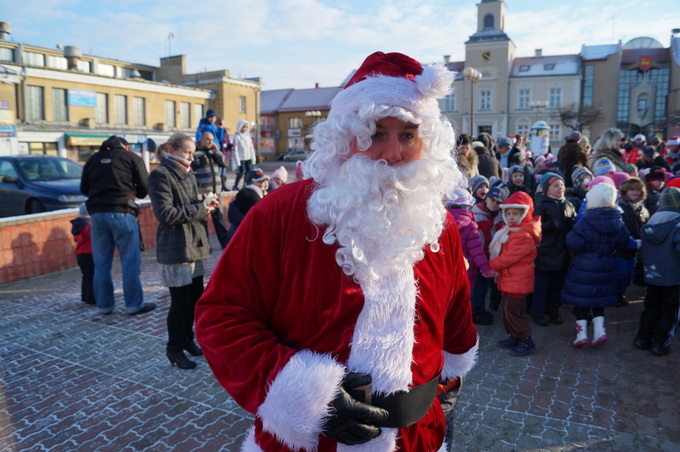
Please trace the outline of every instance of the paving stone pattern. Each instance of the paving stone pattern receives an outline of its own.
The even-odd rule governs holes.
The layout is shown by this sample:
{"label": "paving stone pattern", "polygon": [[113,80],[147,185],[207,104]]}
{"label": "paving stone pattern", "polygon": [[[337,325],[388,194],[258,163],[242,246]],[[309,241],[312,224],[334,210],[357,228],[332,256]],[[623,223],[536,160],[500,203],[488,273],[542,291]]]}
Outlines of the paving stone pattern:
{"label": "paving stone pattern", "polygon": [[[142,276],[146,301],[158,302],[158,310],[135,317],[124,314],[119,266],[114,265],[117,305],[114,314],[105,317],[80,301],[80,272],[78,268],[0,286],[0,451],[237,451],[253,417],[239,407],[216,382],[203,358],[196,369],[187,371],[171,367],[164,354],[169,297],[167,289],[160,284],[154,250],[144,251]],[[504,336],[499,312],[492,326],[479,326],[480,347],[477,365],[467,377],[456,411],[455,450],[482,451],[558,451],[562,450],[617,451],[680,451],[679,350],[663,358],[635,349],[631,346],[642,305],[642,290],[633,286],[629,291],[630,306],[606,309],[609,342],[602,348],[577,350],[570,347],[574,326],[568,306],[560,308],[566,324],[544,328],[532,325],[538,352],[528,357],[516,358],[493,345]],[[212,236],[214,251],[205,268],[211,272],[219,257],[219,247]]]}

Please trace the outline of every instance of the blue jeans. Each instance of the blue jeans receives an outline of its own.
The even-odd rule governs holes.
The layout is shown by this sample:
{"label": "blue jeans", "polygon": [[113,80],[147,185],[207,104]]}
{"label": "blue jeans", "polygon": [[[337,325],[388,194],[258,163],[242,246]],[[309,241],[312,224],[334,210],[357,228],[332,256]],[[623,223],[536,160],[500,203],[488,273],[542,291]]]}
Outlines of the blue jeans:
{"label": "blue jeans", "polygon": [[111,271],[115,247],[119,251],[122,274],[124,297],[127,313],[134,313],[140,310],[144,305],[142,285],[140,280],[141,258],[139,230],[135,217],[129,214],[114,212],[106,212],[91,214],[91,237],[93,253],[95,264],[94,285],[95,297],[99,313],[109,313],[113,311],[115,302],[114,297],[114,288]]}
{"label": "blue jeans", "polygon": [[480,273],[478,273],[475,282],[475,286],[471,294],[471,306],[473,311],[485,309],[487,293],[491,284],[493,280],[490,278],[486,278]]}

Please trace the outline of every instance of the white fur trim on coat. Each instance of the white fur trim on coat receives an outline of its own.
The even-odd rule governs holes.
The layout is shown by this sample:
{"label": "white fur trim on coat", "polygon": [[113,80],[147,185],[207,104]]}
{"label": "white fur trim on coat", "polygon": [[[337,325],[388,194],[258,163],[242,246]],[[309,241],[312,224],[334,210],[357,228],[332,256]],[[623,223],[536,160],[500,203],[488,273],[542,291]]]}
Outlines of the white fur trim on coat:
{"label": "white fur trim on coat", "polygon": [[255,428],[253,425],[249,430],[243,443],[241,447],[240,452],[264,452],[258,445],[255,440]]}
{"label": "white fur trim on coat", "polygon": [[465,376],[472,368],[475,364],[477,359],[477,353],[479,345],[479,338],[478,336],[476,345],[464,354],[452,354],[445,351],[443,352],[444,356],[444,364],[441,375],[442,380]]}
{"label": "white fur trim on coat", "polygon": [[263,404],[259,407],[257,415],[262,420],[263,428],[292,450],[316,450],[323,423],[328,414],[329,404],[337,393],[345,372],[344,367],[327,354],[322,355],[308,350],[301,350],[295,354],[279,373],[272,383]]}

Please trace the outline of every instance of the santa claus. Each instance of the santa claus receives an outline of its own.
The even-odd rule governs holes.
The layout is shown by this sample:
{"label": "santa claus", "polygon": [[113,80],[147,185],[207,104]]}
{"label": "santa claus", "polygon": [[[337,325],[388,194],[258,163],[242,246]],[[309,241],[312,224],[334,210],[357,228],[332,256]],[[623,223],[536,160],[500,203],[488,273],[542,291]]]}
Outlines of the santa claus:
{"label": "santa claus", "polygon": [[440,64],[424,67],[404,54],[379,52],[369,56],[344,89],[334,99],[327,119],[314,127],[313,154],[305,164],[305,180],[280,187],[251,209],[224,253],[196,309],[196,334],[215,376],[239,405],[257,416],[242,448],[246,451],[377,451],[432,452],[444,449],[445,418],[435,394],[438,384],[464,376],[475,363],[478,339],[471,317],[468,282],[458,231],[442,200],[463,180],[450,151],[456,147],[452,126],[441,116],[437,101],[450,92],[453,74]]}

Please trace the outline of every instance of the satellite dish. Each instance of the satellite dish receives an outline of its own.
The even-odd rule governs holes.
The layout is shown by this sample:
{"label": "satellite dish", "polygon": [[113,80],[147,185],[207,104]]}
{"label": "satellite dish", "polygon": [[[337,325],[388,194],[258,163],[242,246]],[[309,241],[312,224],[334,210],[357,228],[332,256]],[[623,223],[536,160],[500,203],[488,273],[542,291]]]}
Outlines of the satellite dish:
{"label": "satellite dish", "polygon": [[622,49],[628,50],[633,49],[650,49],[663,48],[663,46],[660,42],[653,38],[649,37],[639,37],[632,39],[623,45]]}

